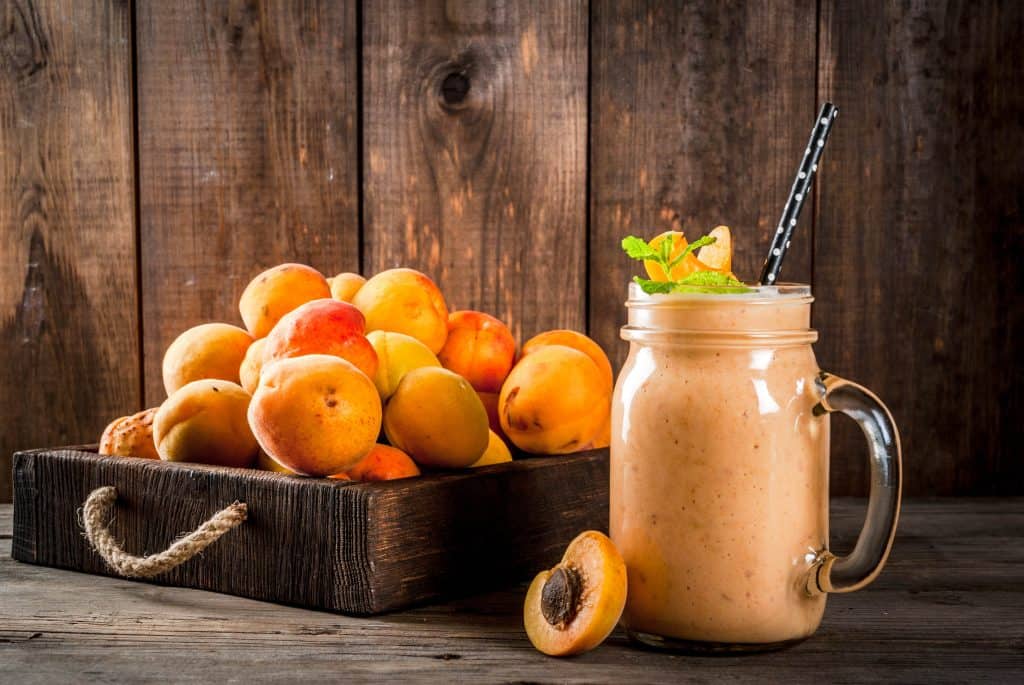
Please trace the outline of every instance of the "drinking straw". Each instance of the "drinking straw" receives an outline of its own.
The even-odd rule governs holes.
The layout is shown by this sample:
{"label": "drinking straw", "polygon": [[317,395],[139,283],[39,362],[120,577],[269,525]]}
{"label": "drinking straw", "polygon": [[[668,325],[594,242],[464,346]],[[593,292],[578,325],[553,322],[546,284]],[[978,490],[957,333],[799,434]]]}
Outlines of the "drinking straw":
{"label": "drinking straw", "polygon": [[759,279],[761,285],[771,285],[776,282],[799,215],[809,193],[827,138],[839,110],[831,103],[826,101],[820,110],[812,132],[775,233]]}

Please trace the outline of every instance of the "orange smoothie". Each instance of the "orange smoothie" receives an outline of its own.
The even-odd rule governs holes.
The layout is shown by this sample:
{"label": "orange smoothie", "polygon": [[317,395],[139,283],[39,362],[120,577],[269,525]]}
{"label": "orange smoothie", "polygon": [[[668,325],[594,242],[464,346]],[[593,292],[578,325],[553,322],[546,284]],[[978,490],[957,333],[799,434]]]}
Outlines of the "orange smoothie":
{"label": "orange smoothie", "polygon": [[812,410],[821,398],[816,383],[819,371],[811,346],[818,335],[809,328],[811,295],[805,286],[760,288],[749,294],[689,294],[647,295],[634,285],[630,288],[629,321],[622,334],[631,351],[617,382],[612,406],[610,532],[627,565],[629,584],[623,623],[635,638],[645,642],[675,641],[736,646],[784,643],[813,634],[823,616],[826,595],[807,593],[807,573],[828,542],[828,415],[816,416]]}

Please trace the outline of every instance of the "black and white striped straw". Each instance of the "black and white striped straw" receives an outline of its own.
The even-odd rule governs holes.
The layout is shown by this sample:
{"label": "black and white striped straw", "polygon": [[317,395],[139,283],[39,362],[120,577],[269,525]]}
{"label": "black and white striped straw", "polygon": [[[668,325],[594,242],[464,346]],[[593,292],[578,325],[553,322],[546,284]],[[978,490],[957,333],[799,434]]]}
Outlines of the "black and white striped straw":
{"label": "black and white striped straw", "polygon": [[759,281],[763,285],[771,285],[777,282],[783,259],[789,247],[792,235],[805,200],[809,193],[826,141],[839,109],[827,101],[822,107],[812,131],[809,141],[786,203],[772,240],[771,246],[763,267]]}

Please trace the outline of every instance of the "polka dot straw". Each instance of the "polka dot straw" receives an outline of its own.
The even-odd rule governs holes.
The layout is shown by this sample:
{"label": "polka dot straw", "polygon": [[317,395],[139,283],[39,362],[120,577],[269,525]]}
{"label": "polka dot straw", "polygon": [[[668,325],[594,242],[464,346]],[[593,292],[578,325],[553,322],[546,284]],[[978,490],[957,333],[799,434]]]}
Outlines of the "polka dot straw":
{"label": "polka dot straw", "polygon": [[839,110],[832,103],[826,102],[822,107],[815,124],[797,174],[772,240],[771,246],[763,267],[759,281],[763,285],[772,285],[777,281],[782,262],[789,247],[791,237],[799,215],[810,190],[826,141]]}

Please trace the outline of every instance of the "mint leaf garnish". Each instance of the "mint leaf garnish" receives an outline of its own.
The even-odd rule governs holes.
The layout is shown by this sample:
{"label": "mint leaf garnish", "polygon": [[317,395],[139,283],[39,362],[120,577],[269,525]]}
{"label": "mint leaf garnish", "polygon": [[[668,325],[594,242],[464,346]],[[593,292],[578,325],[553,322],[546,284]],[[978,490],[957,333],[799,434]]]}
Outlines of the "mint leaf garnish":
{"label": "mint leaf garnish", "polygon": [[650,294],[666,294],[672,292],[674,286],[674,282],[656,281],[634,276],[633,281],[642,287],[645,293]]}
{"label": "mint leaf garnish", "polygon": [[643,239],[633,236],[629,236],[622,240],[621,245],[623,249],[629,257],[640,260],[655,259],[659,258],[660,254],[653,249]]}
{"label": "mint leaf garnish", "polygon": [[735,294],[752,292],[752,289],[748,288],[741,282],[728,274],[714,271],[695,272],[680,280],[673,283],[673,288],[671,292],[691,292],[725,294]]}

